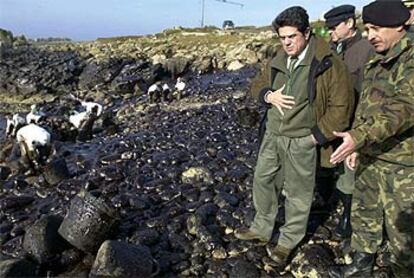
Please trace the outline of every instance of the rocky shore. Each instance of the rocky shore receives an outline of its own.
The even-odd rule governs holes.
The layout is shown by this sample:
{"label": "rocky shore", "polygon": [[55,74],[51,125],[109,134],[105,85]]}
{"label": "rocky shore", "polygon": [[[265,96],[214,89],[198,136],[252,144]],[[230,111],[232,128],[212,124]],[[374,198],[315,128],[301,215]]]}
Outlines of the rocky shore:
{"label": "rocky shore", "polygon": [[[233,237],[234,230],[250,223],[254,215],[251,188],[258,147],[258,126],[261,110],[249,94],[250,82],[264,61],[274,53],[276,42],[268,31],[240,30],[231,32],[173,29],[153,36],[99,40],[94,42],[10,46],[2,55],[0,63],[0,113],[27,112],[30,104],[37,103],[47,111],[57,114],[70,94],[82,99],[89,97],[104,105],[104,109],[112,115],[113,128],[107,128],[98,119],[91,141],[56,141],[55,163],[46,167],[42,173],[28,174],[3,161],[0,167],[0,277],[236,277],[327,277],[327,268],[335,263],[347,262],[347,243],[333,237],[333,228],[338,220],[336,208],[330,205],[329,196],[332,180],[320,175],[309,224],[307,237],[292,256],[292,260],[284,273],[277,273],[264,247],[252,242],[242,242]],[[149,104],[145,91],[156,79],[173,85],[177,76],[183,76],[188,83],[183,99],[168,102]],[[388,277],[386,244],[377,259],[375,277]],[[4,122],[0,121],[2,153],[11,141],[4,136]],[[284,221],[282,208],[278,224]],[[270,245],[277,241],[276,231]]]}

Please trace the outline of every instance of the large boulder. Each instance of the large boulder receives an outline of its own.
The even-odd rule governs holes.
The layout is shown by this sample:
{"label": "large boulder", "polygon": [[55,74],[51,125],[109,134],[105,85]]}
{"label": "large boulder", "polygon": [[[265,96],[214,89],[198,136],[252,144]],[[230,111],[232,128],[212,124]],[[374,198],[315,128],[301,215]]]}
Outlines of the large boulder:
{"label": "large boulder", "polygon": [[103,243],[99,249],[91,270],[90,276],[95,277],[152,277],[154,273],[155,264],[148,247],[132,245],[124,242],[114,241],[110,241],[108,240]]}
{"label": "large boulder", "polygon": [[37,262],[41,264],[47,262],[53,258],[65,249],[69,245],[64,240],[58,233],[58,229],[62,221],[62,217],[54,215],[49,215],[37,221],[31,226],[27,230],[23,242],[23,247],[31,256],[35,258]]}
{"label": "large boulder", "polygon": [[82,192],[74,197],[71,202],[70,208],[58,230],[59,234],[74,246],[83,251],[88,253],[92,253],[96,252],[101,244],[110,237],[113,231],[113,227],[117,220],[117,212],[109,202],[102,198],[98,198],[84,191],[80,191]]}

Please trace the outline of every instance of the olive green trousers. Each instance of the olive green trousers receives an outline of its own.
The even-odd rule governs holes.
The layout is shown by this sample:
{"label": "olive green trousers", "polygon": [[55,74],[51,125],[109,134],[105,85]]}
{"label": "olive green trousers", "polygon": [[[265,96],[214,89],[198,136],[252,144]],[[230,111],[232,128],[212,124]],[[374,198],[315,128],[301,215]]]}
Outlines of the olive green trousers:
{"label": "olive green trousers", "polygon": [[285,197],[284,208],[285,206],[285,223],[280,229],[280,235],[277,243],[292,250],[302,239],[306,233],[308,218],[313,198],[313,194],[315,186],[315,178],[317,155],[316,148],[310,135],[305,137],[297,138],[292,138],[276,135],[267,131],[264,136],[259,152],[257,164],[255,169],[253,187],[253,200],[256,214],[250,229],[270,240],[278,211],[279,202],[279,196],[283,190]]}
{"label": "olive green trousers", "polygon": [[342,164],[341,167],[343,167],[342,171],[340,171],[338,179],[336,183],[336,188],[340,191],[345,194],[352,194],[354,190],[355,186],[355,172],[354,170],[350,170],[346,165]]}

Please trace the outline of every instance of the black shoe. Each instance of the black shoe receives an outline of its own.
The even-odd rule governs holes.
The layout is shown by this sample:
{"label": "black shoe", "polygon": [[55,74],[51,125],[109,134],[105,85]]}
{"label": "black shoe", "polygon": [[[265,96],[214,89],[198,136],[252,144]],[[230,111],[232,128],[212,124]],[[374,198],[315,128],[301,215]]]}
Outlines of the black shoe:
{"label": "black shoe", "polygon": [[344,208],[341,217],[340,215],[340,220],[335,230],[335,235],[341,238],[347,238],[351,237],[352,232],[351,223],[351,214],[352,198],[352,194],[345,194],[343,193],[338,190],[339,194],[339,199],[340,199],[342,203]]}
{"label": "black shoe", "polygon": [[356,252],[353,257],[353,261],[350,265],[336,266],[330,267],[328,270],[329,277],[334,278],[341,278],[360,277],[367,278],[372,277],[372,272],[374,261],[375,254],[373,254],[362,252]]}

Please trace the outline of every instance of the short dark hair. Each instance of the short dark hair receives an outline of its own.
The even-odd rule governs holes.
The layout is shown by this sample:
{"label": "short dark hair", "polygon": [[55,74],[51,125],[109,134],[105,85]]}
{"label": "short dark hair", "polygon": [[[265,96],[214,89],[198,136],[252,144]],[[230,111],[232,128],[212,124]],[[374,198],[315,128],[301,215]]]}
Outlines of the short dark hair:
{"label": "short dark hair", "polygon": [[306,30],[310,27],[309,21],[309,17],[305,9],[299,6],[294,6],[289,8],[288,8],[283,11],[273,20],[272,25],[273,29],[278,33],[279,28],[283,27],[288,26],[296,27],[300,32],[304,34]]}

